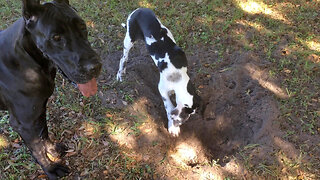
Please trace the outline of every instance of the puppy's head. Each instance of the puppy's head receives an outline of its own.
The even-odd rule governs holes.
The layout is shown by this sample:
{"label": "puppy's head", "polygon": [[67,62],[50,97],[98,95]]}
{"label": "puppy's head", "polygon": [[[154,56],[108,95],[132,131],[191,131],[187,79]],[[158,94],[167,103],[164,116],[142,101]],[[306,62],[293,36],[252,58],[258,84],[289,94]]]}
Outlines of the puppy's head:
{"label": "puppy's head", "polygon": [[185,102],[190,102],[186,104],[180,104],[178,103],[176,107],[171,111],[171,119],[172,119],[175,126],[179,126],[186,122],[190,117],[193,114],[200,110],[201,99],[199,95],[197,94],[195,89],[190,80],[187,87],[188,93],[192,96],[187,96],[191,99],[186,98],[182,100]]}

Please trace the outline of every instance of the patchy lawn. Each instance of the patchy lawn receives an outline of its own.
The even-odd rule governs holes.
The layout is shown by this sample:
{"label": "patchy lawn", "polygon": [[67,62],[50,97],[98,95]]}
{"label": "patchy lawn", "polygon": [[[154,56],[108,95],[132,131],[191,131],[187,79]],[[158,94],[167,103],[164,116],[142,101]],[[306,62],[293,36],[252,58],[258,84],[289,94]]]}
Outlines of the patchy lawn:
{"label": "patchy lawn", "polygon": [[[99,79],[99,91],[96,96],[89,98],[82,97],[75,87],[58,75],[54,95],[49,99],[47,117],[52,138],[67,145],[69,149],[65,159],[71,170],[71,174],[64,179],[251,179],[320,179],[320,21],[320,0],[299,0],[289,1],[271,0],[267,1],[257,0],[206,0],[188,1],[184,0],[170,1],[163,0],[101,1],[81,1],[71,0],[70,4],[74,6],[87,23],[90,41],[102,58],[103,71]],[[126,31],[121,25],[126,19],[129,13],[139,7],[147,7],[153,10],[165,26],[171,30],[177,42],[186,52],[189,62],[190,75],[205,103],[204,113],[193,116],[182,128],[182,135],[178,138],[172,138],[167,131],[167,122],[164,108],[157,89],[158,73],[142,42],[138,42],[130,54],[125,81],[121,83],[116,82],[115,77],[122,52],[122,42]],[[46,178],[39,166],[35,163],[17,133],[13,132],[9,125],[7,112],[0,111],[0,179],[42,179]],[[20,2],[0,0],[0,29],[6,28],[20,16],[21,8]]]}

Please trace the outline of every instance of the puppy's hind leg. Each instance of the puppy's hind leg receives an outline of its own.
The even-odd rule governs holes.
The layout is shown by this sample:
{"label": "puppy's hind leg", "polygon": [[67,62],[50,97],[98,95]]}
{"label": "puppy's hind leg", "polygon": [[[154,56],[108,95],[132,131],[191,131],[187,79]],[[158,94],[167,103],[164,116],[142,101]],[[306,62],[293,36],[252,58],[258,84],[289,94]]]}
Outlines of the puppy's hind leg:
{"label": "puppy's hind leg", "polygon": [[122,76],[125,74],[126,70],[126,64],[127,62],[130,49],[133,47],[133,43],[131,37],[130,39],[129,31],[130,30],[128,30],[125,37],[124,42],[123,55],[120,61],[119,65],[119,69],[117,75],[117,80],[121,82],[122,80]]}

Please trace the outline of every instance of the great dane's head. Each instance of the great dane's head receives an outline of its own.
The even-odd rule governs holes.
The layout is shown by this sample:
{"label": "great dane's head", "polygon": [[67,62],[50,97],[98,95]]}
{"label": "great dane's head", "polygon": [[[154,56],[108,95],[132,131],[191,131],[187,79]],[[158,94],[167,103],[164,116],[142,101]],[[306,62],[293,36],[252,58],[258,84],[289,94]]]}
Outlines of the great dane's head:
{"label": "great dane's head", "polygon": [[91,84],[96,84],[95,79],[99,74],[101,69],[101,65],[99,56],[93,50],[87,38],[87,30],[85,22],[78,16],[74,8],[71,7],[68,0],[55,0],[41,5],[39,0],[23,0],[23,17],[25,21],[25,27],[30,34],[32,39],[40,51],[49,59],[55,63],[70,80],[80,85]]}
{"label": "great dane's head", "polygon": [[186,122],[190,117],[191,115],[196,113],[197,111],[201,110],[201,101],[202,103],[201,97],[197,94],[195,89],[191,81],[189,80],[187,87],[187,91],[183,91],[184,95],[181,96],[176,94],[176,96],[180,96],[180,99],[176,98],[177,100],[177,105],[171,112],[171,119],[173,120],[174,126],[179,126]]}

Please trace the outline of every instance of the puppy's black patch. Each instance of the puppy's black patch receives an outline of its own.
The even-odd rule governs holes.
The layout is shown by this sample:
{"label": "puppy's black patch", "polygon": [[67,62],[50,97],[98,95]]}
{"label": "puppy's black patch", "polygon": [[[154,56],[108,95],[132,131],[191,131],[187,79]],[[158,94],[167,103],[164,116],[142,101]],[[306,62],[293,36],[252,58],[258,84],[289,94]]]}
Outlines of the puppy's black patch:
{"label": "puppy's black patch", "polygon": [[162,61],[158,61],[158,64],[157,65],[160,72],[161,72],[168,67],[168,65],[166,61],[165,63],[162,59]]}

